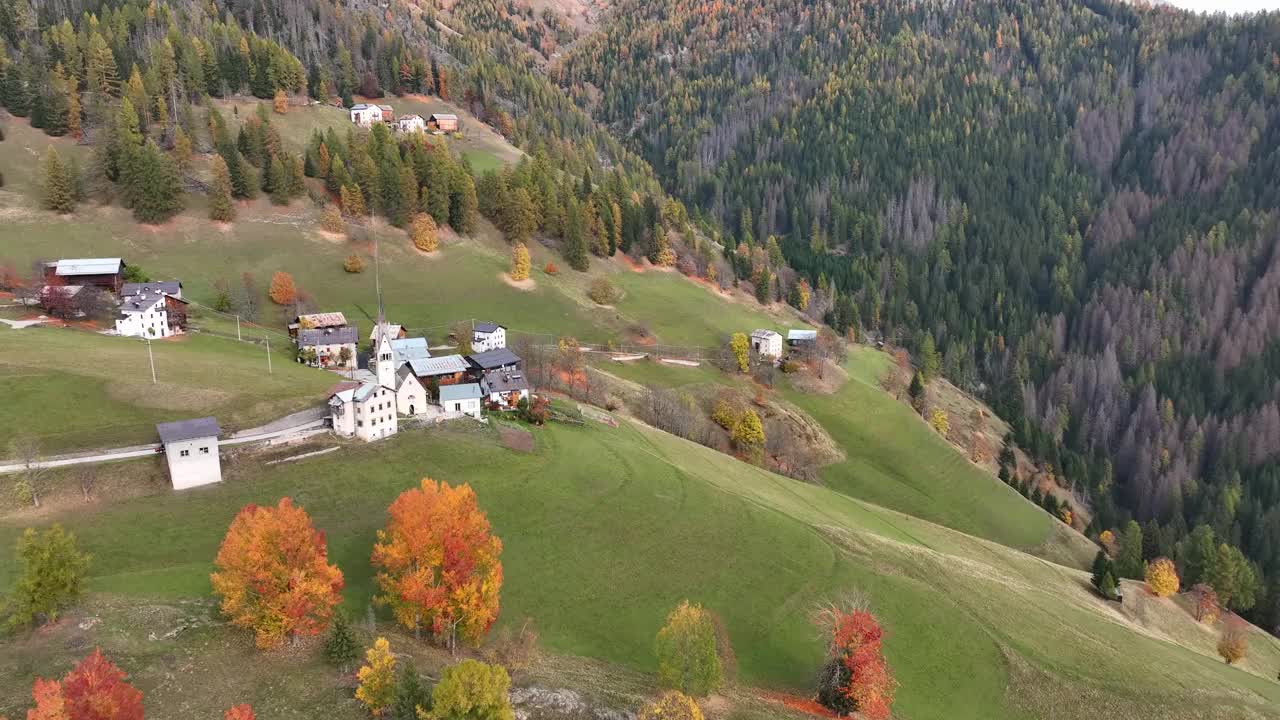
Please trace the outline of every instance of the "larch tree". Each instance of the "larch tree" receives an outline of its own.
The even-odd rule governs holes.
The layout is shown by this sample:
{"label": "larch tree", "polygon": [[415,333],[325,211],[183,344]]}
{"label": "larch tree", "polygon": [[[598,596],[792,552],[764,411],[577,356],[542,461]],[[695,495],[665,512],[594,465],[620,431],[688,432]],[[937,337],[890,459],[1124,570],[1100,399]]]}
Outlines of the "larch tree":
{"label": "larch tree", "polygon": [[717,650],[715,626],[709,613],[700,606],[683,601],[669,615],[666,623],[655,638],[655,652],[658,662],[659,677],[663,685],[693,696],[705,696],[719,688],[723,682],[723,671]]}
{"label": "larch tree", "polygon": [[287,114],[289,107],[288,98],[283,89],[277,89],[274,94],[273,101],[273,111],[278,114]]}
{"label": "larch tree", "polygon": [[276,271],[272,277],[268,293],[271,300],[278,305],[291,305],[297,301],[297,290],[295,282],[290,273],[282,271]]}
{"label": "larch tree", "polygon": [[1148,563],[1145,573],[1145,582],[1150,592],[1158,597],[1170,597],[1178,592],[1180,585],[1178,573],[1173,561],[1166,557],[1159,557]]}
{"label": "larch tree", "polygon": [[439,242],[437,225],[432,217],[426,213],[418,213],[413,218],[410,224],[409,231],[410,237],[415,247],[425,252],[433,252],[438,248]]}
{"label": "larch tree", "polygon": [[90,556],[79,551],[75,536],[57,523],[45,530],[26,529],[17,543],[17,559],[21,570],[9,597],[8,624],[14,628],[37,623],[53,622],[57,619],[62,609],[76,600],[82,592],[83,582],[91,561]]}
{"label": "larch tree", "polygon": [[503,543],[491,533],[489,521],[478,505],[474,491],[466,483],[456,487],[426,478],[418,487],[403,492],[389,507],[387,528],[379,530],[371,561],[377,570],[376,580],[381,592],[376,601],[391,608],[398,622],[416,632],[425,627],[453,652],[459,638],[477,644],[497,619],[503,572],[500,556]]}
{"label": "larch tree", "polygon": [[522,242],[513,245],[510,275],[511,279],[517,281],[527,280],[530,276],[531,264],[530,254],[526,245]]}
{"label": "larch tree", "polygon": [[321,213],[320,222],[321,229],[327,232],[334,233],[340,233],[344,231],[346,224],[341,211],[336,205],[331,204],[326,206]]}
{"label": "larch tree", "polygon": [[358,184],[351,183],[342,186],[340,192],[340,201],[342,208],[343,214],[349,217],[358,218],[365,217],[368,213],[363,192]]}
{"label": "larch tree", "polygon": [[244,507],[232,522],[215,559],[216,571],[210,577],[215,593],[222,598],[221,609],[237,626],[253,630],[258,648],[278,647],[286,638],[319,634],[327,627],[339,602],[344,584],[342,572],[328,561],[325,534],[315,529],[307,513],[286,497],[273,507],[250,505]]}
{"label": "larch tree", "polygon": [[523,188],[517,188],[512,191],[507,205],[502,211],[502,229],[508,242],[517,243],[522,243],[530,241],[538,225],[538,218],[535,206],[527,190]]}
{"label": "larch tree", "polygon": [[363,702],[375,717],[381,717],[395,700],[396,686],[396,660],[385,637],[378,637],[373,646],[366,651],[366,662],[357,672],[359,685],[356,691],[356,698]]}
{"label": "larch tree", "polygon": [[52,145],[50,145],[41,163],[42,206],[47,210],[60,213],[69,213],[75,210],[77,199],[76,180],[72,175],[71,168]]}
{"label": "larch tree", "polygon": [[211,220],[222,222],[232,222],[235,217],[235,207],[232,195],[232,182],[226,161],[219,154],[214,154],[210,162],[212,181],[209,192],[209,216]]}

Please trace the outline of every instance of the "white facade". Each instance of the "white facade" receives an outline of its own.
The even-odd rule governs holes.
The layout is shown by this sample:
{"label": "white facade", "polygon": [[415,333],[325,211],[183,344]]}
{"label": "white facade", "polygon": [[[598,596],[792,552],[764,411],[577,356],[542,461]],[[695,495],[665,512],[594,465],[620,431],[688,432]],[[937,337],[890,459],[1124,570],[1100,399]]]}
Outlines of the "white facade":
{"label": "white facade", "polygon": [[453,400],[441,403],[442,409],[448,413],[460,413],[474,418],[479,419],[481,415],[481,398],[468,398],[466,399]]}
{"label": "white facade", "polygon": [[396,126],[398,131],[404,133],[418,132],[426,130],[426,121],[419,115],[414,114],[399,117],[396,121]]}
{"label": "white facade", "polygon": [[398,432],[395,390],[373,383],[364,383],[355,388],[344,388],[335,393],[330,400],[331,417],[334,430],[339,435],[356,438],[367,442],[391,436]]}
{"label": "white facade", "polygon": [[162,338],[177,334],[179,328],[169,325],[169,315],[163,294],[142,297],[136,296],[125,299],[120,308],[120,313],[115,323],[115,329],[118,335],[154,338]]}
{"label": "white facade", "polygon": [[476,325],[473,331],[472,352],[476,353],[505,348],[506,344],[505,328],[503,326],[485,323],[481,323]]}
{"label": "white facade", "polygon": [[775,359],[780,358],[783,353],[783,336],[775,331],[765,330],[754,330],[750,337],[750,343],[751,349],[761,356],[771,357]]}
{"label": "white facade", "polygon": [[171,443],[166,443],[164,447],[173,488],[178,490],[221,482],[220,461],[218,451],[218,438],[214,437],[197,438]]}
{"label": "white facade", "polygon": [[353,124],[363,127],[370,127],[375,124],[383,122],[383,110],[377,105],[367,104],[362,103],[350,107],[350,119]]}
{"label": "white facade", "polygon": [[374,369],[378,384],[384,387],[391,388],[396,387],[396,372],[395,351],[391,341],[393,336],[389,333],[388,328],[385,324],[380,324],[375,332],[376,337],[374,342],[373,355],[370,360],[374,365]]}
{"label": "white facade", "polygon": [[442,386],[439,391],[439,404],[444,412],[450,414],[464,414],[479,419],[481,415],[482,405],[484,394],[479,384],[473,383]]}
{"label": "white facade", "polygon": [[425,413],[428,403],[426,389],[406,365],[397,374],[398,384],[396,392],[397,409],[400,414],[409,416]]}

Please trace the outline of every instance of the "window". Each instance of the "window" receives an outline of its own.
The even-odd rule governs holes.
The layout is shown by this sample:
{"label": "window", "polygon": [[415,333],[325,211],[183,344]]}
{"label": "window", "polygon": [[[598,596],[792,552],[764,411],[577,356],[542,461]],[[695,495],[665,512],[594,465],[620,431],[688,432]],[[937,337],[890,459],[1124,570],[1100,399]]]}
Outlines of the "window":
{"label": "window", "polygon": [[201,454],[205,454],[205,455],[209,454],[209,447],[205,446],[206,447],[201,447],[199,450]]}
{"label": "window", "polygon": [[357,426],[359,427],[363,427],[364,425],[363,420],[358,420],[357,422]]}
{"label": "window", "polygon": [[189,449],[184,449],[180,451],[180,456],[183,457],[188,457],[190,453]]}

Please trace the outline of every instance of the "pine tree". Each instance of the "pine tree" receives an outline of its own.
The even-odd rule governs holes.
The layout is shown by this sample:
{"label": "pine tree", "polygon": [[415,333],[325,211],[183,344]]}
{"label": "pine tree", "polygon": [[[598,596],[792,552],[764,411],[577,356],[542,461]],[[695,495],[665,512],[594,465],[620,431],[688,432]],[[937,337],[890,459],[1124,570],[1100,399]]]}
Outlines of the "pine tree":
{"label": "pine tree", "polygon": [[189,170],[193,149],[190,138],[183,128],[179,125],[175,131],[173,145],[171,152],[180,174],[185,174]]}
{"label": "pine tree", "polygon": [[279,156],[275,156],[271,160],[268,168],[266,184],[271,185],[269,190],[272,204],[283,206],[289,204],[288,183],[285,167]]}
{"label": "pine tree", "polygon": [[210,219],[221,222],[231,222],[235,216],[235,208],[232,196],[232,182],[226,161],[219,155],[215,154],[210,163],[213,180],[209,193],[209,215]]}
{"label": "pine tree", "polygon": [[358,656],[358,647],[345,614],[340,612],[335,614],[323,650],[326,661],[338,668],[345,670]]}
{"label": "pine tree", "polygon": [[67,163],[63,160],[54,147],[50,145],[42,162],[42,173],[43,207],[48,210],[60,213],[69,213],[75,210],[76,202],[76,182]]}

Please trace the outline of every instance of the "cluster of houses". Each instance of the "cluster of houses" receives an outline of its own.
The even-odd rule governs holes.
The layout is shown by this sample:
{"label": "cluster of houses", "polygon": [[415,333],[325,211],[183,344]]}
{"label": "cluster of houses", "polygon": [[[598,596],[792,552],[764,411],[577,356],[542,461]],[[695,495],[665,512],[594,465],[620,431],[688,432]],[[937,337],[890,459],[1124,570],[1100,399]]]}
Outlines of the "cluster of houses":
{"label": "cluster of houses", "polygon": [[776,363],[782,360],[785,348],[801,351],[815,347],[817,340],[817,331],[812,329],[789,329],[784,343],[784,336],[774,330],[764,329],[755,329],[749,336],[750,348],[759,357]]}
{"label": "cluster of houses", "polygon": [[44,284],[41,290],[41,302],[48,308],[53,297],[77,307],[77,300],[85,293],[105,294],[111,297],[117,310],[114,320],[114,330],[118,335],[151,338],[163,338],[182,333],[187,325],[187,301],[182,298],[182,284],[177,281],[145,282],[125,282],[127,263],[120,258],[76,258],[47,262],[43,264]]}
{"label": "cluster of houses", "polygon": [[351,371],[352,379],[340,382],[329,392],[328,403],[333,429],[339,435],[371,441],[397,434],[401,417],[431,415],[480,417],[482,409],[511,410],[529,396],[530,388],[519,357],[506,347],[506,328],[490,321],[473,324],[470,354],[432,356],[425,337],[408,337],[404,327],[382,321],[376,323],[370,335],[371,347],[366,370],[357,372],[359,331],[340,312],[300,315],[288,326],[298,345],[301,360],[326,368]]}
{"label": "cluster of houses", "polygon": [[425,119],[416,113],[396,116],[391,105],[360,103],[349,108],[350,121],[356,126],[368,128],[380,124],[385,124],[402,133],[427,132],[438,134],[457,132],[460,126],[458,116],[450,113],[433,113]]}

